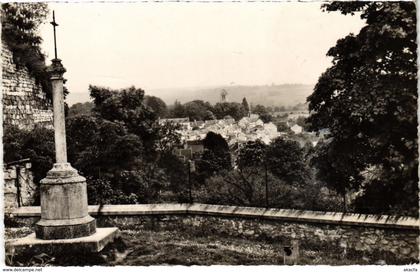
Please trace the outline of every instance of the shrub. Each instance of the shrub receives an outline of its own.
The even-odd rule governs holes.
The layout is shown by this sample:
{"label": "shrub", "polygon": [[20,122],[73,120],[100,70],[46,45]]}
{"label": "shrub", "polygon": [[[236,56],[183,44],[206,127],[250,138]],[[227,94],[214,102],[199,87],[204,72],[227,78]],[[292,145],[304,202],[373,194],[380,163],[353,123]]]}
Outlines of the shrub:
{"label": "shrub", "polygon": [[26,158],[30,158],[32,165],[32,169],[34,176],[34,181],[37,183],[46,176],[47,172],[52,168],[54,161],[55,163],[54,131],[52,130],[40,127],[35,127],[32,131],[28,131],[20,129],[15,126],[5,126],[3,138],[4,162],[9,162]]}

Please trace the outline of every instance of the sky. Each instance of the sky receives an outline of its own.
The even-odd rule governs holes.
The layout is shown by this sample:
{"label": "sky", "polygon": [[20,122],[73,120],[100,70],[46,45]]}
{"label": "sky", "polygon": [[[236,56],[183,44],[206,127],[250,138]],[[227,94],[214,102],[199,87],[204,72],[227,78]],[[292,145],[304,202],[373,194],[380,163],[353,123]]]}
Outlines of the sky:
{"label": "sky", "polygon": [[[320,10],[321,3],[296,2],[270,3],[257,2],[251,3],[150,3],[49,3],[50,10],[55,10],[56,21],[59,25],[57,29],[58,56],[67,70],[65,75],[67,88],[71,91],[66,101],[70,104],[89,100],[88,88],[90,84],[119,89],[124,87],[135,86],[144,89],[149,96],[158,93],[162,89],[179,89],[183,88],[234,85],[256,85],[293,83],[314,84],[325,69],[331,65],[331,59],[325,56],[328,49],[334,45],[337,40],[351,33],[358,33],[364,23],[359,16],[344,16],[337,12],[327,13]],[[40,27],[40,33],[43,39],[43,49],[47,55],[48,61],[54,57],[53,34],[52,26],[46,23]]]}

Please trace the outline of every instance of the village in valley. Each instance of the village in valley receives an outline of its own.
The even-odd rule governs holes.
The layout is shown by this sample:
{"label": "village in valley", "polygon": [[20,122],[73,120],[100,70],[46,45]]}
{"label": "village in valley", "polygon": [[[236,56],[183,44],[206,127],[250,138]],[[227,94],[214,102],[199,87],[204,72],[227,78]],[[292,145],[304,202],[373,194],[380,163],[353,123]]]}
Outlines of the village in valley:
{"label": "village in valley", "polygon": [[282,125],[280,129],[271,121],[263,122],[258,114],[254,114],[249,110],[247,115],[237,121],[230,116],[218,120],[192,121],[188,118],[164,118],[159,120],[160,124],[169,123],[178,125],[182,143],[180,147],[175,150],[175,153],[183,157],[183,159],[192,159],[194,155],[204,151],[203,141],[209,131],[221,135],[227,142],[232,152],[238,151],[243,144],[254,141],[260,141],[268,145],[274,139],[280,137],[297,141],[302,148],[307,144],[315,146],[321,138],[326,132],[317,133],[315,132],[305,131],[303,127],[298,124],[298,118],[305,118],[309,115],[308,111],[293,111],[277,112],[271,113],[276,122],[280,122]]}

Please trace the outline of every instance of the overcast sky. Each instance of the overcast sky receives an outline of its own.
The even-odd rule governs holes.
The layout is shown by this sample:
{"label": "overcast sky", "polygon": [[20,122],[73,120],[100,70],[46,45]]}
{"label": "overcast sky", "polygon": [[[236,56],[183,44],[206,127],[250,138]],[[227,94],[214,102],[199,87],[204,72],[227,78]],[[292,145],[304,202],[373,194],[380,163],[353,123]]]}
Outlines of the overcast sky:
{"label": "overcast sky", "polygon": [[[51,3],[49,8],[55,10],[57,23],[58,55],[67,70],[65,76],[68,80],[66,84],[71,93],[67,100],[71,104],[88,100],[88,85],[92,84],[117,88],[121,88],[133,85],[143,88],[149,94],[153,95],[156,89],[203,86],[240,85],[254,85],[292,83],[315,84],[321,73],[330,65],[331,60],[325,56],[328,49],[335,44],[336,40],[352,32],[357,34],[364,23],[359,16],[345,16],[336,12],[332,13],[321,12],[319,3],[285,3]],[[44,40],[43,47],[49,59],[53,58],[52,25],[46,24],[41,27],[41,34]]]}

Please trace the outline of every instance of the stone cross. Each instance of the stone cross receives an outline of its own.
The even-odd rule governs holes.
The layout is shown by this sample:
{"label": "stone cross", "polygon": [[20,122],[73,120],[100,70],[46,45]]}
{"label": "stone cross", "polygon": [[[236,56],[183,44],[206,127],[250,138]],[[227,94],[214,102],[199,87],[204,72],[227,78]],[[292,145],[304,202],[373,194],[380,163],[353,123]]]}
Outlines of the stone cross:
{"label": "stone cross", "polygon": [[53,11],[53,21],[49,23],[53,25],[54,39],[54,45],[55,55],[55,59],[57,59],[57,52],[56,37],[56,28],[58,25],[55,20],[55,11]]}
{"label": "stone cross", "polygon": [[[88,213],[87,190],[86,179],[78,174],[77,170],[71,167],[67,160],[67,155],[64,108],[63,84],[64,80],[63,75],[66,71],[62,64],[60,59],[54,58],[48,70],[51,76],[53,95],[54,136],[55,142],[56,162],[51,170],[47,173],[47,177],[40,181],[41,213],[41,220],[36,223],[35,228],[36,238],[47,240],[60,239],[66,239],[89,236],[96,232],[96,221]],[[54,36],[55,38],[55,29],[57,25],[53,17]],[[57,56],[57,51],[55,46],[55,56]]]}

